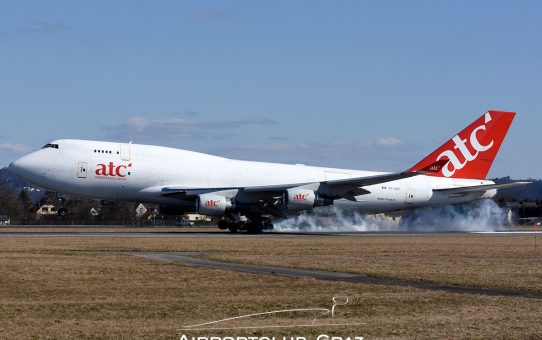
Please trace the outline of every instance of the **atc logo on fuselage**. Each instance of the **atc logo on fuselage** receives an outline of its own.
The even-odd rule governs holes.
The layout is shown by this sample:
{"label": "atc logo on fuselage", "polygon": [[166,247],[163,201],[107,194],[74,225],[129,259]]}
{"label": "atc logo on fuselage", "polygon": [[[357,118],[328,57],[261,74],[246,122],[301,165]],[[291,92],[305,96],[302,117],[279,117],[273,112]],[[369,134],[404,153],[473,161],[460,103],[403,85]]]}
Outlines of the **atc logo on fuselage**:
{"label": "atc logo on fuselage", "polygon": [[125,165],[123,164],[117,165],[113,162],[109,162],[108,164],[102,164],[104,163],[97,164],[97,169],[96,167],[95,174],[96,174],[95,178],[99,179],[103,179],[116,180],[126,181],[126,177],[130,175],[130,168],[132,167],[132,163]]}

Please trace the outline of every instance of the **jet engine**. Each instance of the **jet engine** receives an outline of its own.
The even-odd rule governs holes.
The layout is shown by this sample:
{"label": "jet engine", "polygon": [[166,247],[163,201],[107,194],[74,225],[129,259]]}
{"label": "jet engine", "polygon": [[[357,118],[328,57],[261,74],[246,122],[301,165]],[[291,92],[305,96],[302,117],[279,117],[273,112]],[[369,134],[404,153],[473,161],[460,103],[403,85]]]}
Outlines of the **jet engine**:
{"label": "jet engine", "polygon": [[231,201],[224,196],[213,194],[203,194],[198,196],[197,205],[197,210],[198,214],[206,215],[211,216],[220,216],[224,214],[227,210],[231,209],[233,205],[232,205]]}
{"label": "jet engine", "polygon": [[333,204],[333,200],[329,199],[319,198],[314,191],[306,189],[296,188],[286,189],[284,200],[286,209],[293,211],[311,210],[313,207],[322,206],[327,206]]}

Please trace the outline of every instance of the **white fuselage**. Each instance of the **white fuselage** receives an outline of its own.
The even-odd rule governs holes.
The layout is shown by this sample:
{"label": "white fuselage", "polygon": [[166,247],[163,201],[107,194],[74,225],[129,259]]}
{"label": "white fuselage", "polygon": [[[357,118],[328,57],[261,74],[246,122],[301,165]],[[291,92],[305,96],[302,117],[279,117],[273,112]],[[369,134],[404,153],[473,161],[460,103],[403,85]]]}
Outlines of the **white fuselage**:
{"label": "white fuselage", "polygon": [[[40,187],[59,192],[110,200],[122,200],[149,203],[175,205],[192,204],[175,198],[162,195],[160,188],[169,187],[177,189],[228,188],[280,185],[287,183],[306,183],[377,175],[382,173],[365,171],[235,160],[189,151],[157,146],[78,140],[58,140],[51,143],[58,146],[38,150],[11,163],[10,170],[25,180]],[[487,180],[455,179],[420,175],[414,177],[363,187],[371,193],[357,196],[356,201],[336,200],[335,205],[350,207],[366,213],[376,213],[417,208],[425,206],[460,203],[495,196],[496,190],[457,195],[436,193],[432,190],[494,183]]]}

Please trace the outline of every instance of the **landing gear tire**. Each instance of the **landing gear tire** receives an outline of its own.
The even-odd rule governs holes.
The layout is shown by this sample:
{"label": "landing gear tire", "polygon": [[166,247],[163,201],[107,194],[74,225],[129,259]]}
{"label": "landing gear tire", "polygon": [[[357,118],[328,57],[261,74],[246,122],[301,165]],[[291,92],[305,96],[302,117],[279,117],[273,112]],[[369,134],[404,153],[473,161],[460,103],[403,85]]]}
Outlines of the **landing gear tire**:
{"label": "landing gear tire", "polygon": [[219,222],[218,220],[217,226],[219,229],[224,230],[228,229],[229,227],[229,223],[225,220],[220,220]]}
{"label": "landing gear tire", "polygon": [[260,215],[250,215],[252,216],[247,216],[248,220],[246,221],[236,221],[227,217],[218,221],[217,227],[222,230],[228,229],[230,232],[235,233],[239,231],[244,231],[249,234],[255,234],[260,233],[265,230],[273,230],[273,225],[269,218],[265,218]]}
{"label": "landing gear tire", "polygon": [[68,210],[65,208],[59,208],[57,214],[58,212],[58,216],[62,217],[66,217],[68,214]]}
{"label": "landing gear tire", "polygon": [[250,224],[246,226],[246,229],[247,233],[252,234],[254,234],[261,233],[263,229],[263,225],[261,224]]}

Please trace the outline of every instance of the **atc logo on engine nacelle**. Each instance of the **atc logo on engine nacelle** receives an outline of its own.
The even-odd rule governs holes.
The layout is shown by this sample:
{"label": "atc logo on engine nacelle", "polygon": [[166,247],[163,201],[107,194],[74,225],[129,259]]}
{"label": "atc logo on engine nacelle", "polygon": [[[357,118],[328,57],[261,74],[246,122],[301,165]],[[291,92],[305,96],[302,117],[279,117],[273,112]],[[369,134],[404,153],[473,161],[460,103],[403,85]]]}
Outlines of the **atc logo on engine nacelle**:
{"label": "atc logo on engine nacelle", "polygon": [[218,207],[220,202],[220,200],[207,200],[204,205],[206,207]]}
{"label": "atc logo on engine nacelle", "polygon": [[[452,177],[456,171],[462,169],[471,161],[475,160],[481,152],[487,151],[493,147],[494,143],[493,139],[485,145],[482,145],[479,140],[478,135],[481,131],[486,132],[486,124],[490,122],[492,118],[489,112],[485,114],[485,124],[479,126],[472,130],[468,140],[463,138],[458,135],[452,138],[454,144],[453,150],[445,150],[437,157],[437,161],[443,159],[449,159],[449,162],[442,168],[442,172],[445,177]],[[454,150],[459,150],[460,154],[463,156],[464,160],[463,162],[460,161]],[[476,151],[473,154],[469,149],[469,145]]]}
{"label": "atc logo on engine nacelle", "polygon": [[296,194],[293,196],[293,200],[298,201],[307,201],[307,198],[308,194]]}

